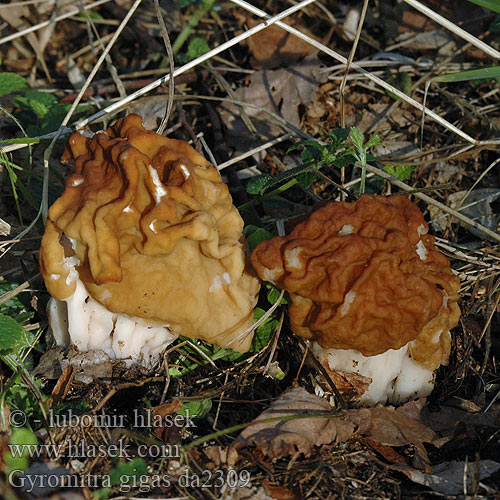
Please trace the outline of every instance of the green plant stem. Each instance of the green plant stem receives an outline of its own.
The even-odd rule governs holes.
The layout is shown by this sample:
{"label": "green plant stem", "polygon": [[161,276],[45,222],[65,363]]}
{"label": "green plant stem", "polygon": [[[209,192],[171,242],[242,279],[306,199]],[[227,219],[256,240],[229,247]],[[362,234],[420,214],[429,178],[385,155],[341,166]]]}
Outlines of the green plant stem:
{"label": "green plant stem", "polygon": [[238,209],[240,212],[258,203],[285,191],[293,186],[298,182],[296,178],[294,178],[289,181],[278,188],[266,194],[252,200],[238,207]]}
{"label": "green plant stem", "polygon": [[202,5],[193,15],[189,20],[186,26],[182,30],[177,37],[172,47],[173,54],[176,54],[183,45],[189,36],[191,32],[197,25],[205,14],[207,12],[212,9],[216,1],[217,0],[205,0]]}

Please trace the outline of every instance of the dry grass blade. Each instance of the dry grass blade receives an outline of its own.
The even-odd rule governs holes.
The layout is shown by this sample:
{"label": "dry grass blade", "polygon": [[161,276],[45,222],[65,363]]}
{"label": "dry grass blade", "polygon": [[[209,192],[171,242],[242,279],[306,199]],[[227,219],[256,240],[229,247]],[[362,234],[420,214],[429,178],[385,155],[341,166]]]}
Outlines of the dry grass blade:
{"label": "dry grass blade", "polygon": [[165,113],[157,130],[157,133],[162,135],[167,125],[173,105],[175,87],[174,78],[174,56],[167,28],[165,24],[158,0],[154,0],[154,6],[156,13],[165,47],[166,48],[169,65],[169,94]]}
{"label": "dry grass blade", "polygon": [[437,23],[441,25],[463,39],[474,45],[494,59],[500,59],[500,52],[495,49],[464,30],[426,6],[416,0],[404,0],[404,2],[418,10]]}
{"label": "dry grass blade", "polygon": [[[109,2],[111,0],[99,0],[81,8],[72,10],[66,13],[49,20],[43,22],[21,31],[12,34],[8,36],[4,37],[0,39],[0,45],[24,36],[28,34],[41,29],[49,25],[68,18],[77,14],[83,11],[91,9],[105,3]],[[12,9],[12,4],[8,6]]]}

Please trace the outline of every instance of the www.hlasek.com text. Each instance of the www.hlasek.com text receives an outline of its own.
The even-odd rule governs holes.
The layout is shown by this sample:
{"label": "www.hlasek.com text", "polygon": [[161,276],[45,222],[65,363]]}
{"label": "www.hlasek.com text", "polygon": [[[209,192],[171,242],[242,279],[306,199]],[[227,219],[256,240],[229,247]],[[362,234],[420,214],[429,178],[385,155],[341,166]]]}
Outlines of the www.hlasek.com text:
{"label": "www.hlasek.com text", "polygon": [[[63,457],[76,459],[101,458],[131,458],[137,456],[143,458],[180,458],[181,454],[181,446],[168,444],[164,443],[160,444],[141,444],[132,446],[119,439],[115,444],[88,444],[84,438],[76,441],[68,440],[63,443],[53,444],[8,444],[9,450],[13,458],[27,456],[34,458],[41,458],[45,457],[53,459],[58,459]],[[133,453],[129,450],[133,448]]]}

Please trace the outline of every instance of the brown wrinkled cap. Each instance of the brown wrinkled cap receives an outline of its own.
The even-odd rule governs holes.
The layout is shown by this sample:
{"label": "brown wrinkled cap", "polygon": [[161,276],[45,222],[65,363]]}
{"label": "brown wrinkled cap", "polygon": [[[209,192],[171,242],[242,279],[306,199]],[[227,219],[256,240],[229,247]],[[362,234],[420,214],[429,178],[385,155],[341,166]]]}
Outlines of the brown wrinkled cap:
{"label": "brown wrinkled cap", "polygon": [[[175,333],[193,338],[198,338],[223,346],[252,324],[254,307],[259,287],[258,279],[248,272],[242,240],[243,222],[217,169],[185,142],[166,138],[143,128],[139,115],[129,115],[104,132],[96,134],[90,139],[78,133],[70,137],[63,159],[73,163],[75,172],[68,178],[64,194],[51,206],[40,252],[40,266],[48,291],[57,299],[64,300],[74,292],[75,286],[65,259],[76,252],[79,276],[90,294],[110,311],[138,317],[161,324],[168,324]],[[251,335],[243,343],[230,345],[233,349],[244,351],[250,347]]]}
{"label": "brown wrinkled cap", "polygon": [[389,196],[363,195],[355,202],[333,202],[316,211],[287,236],[274,238],[258,245],[251,254],[251,262],[261,279],[272,282],[289,292],[291,299],[289,314],[293,331],[304,338],[317,340],[323,348],[356,349],[366,356],[376,355],[391,349],[397,349],[412,341],[410,347],[413,358],[427,368],[433,369],[448,360],[450,348],[450,335],[446,332],[458,323],[460,312],[457,304],[459,280],[451,271],[448,259],[435,248],[433,237],[427,234],[428,227],[418,207],[402,195]]}

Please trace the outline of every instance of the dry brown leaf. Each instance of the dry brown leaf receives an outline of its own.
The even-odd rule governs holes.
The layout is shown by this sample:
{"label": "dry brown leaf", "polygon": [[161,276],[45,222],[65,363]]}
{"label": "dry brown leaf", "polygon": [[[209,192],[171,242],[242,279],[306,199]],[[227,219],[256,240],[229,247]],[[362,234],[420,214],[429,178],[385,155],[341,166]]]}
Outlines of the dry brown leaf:
{"label": "dry brown leaf", "polygon": [[[277,458],[291,455],[298,452],[307,456],[311,454],[314,448],[322,445],[345,441],[359,432],[365,431],[370,427],[369,411],[365,409],[352,411],[336,415],[327,401],[300,388],[290,388],[285,392],[247,428],[243,430],[231,446],[228,455],[228,463],[233,466],[238,458],[238,450],[250,446],[257,446],[262,453],[271,458]],[[260,423],[262,420],[279,417],[288,417],[294,415],[309,415],[331,413],[331,418],[319,418],[309,417]]]}
{"label": "dry brown leaf", "polygon": [[414,469],[400,469],[411,481],[426,486],[435,491],[444,495],[462,495],[466,491],[472,493],[480,482],[495,473],[500,469],[500,464],[492,460],[481,460],[477,462],[452,462],[440,464],[433,467],[432,474],[427,474]]}
{"label": "dry brown leaf", "polygon": [[[320,72],[320,63],[316,56],[310,56],[300,63],[276,70],[264,70],[256,72],[247,79],[249,85],[241,87],[235,91],[237,101],[249,103],[279,115],[292,125],[299,126],[300,122],[299,107],[307,108],[312,101],[321,82],[325,80],[325,75]],[[229,145],[239,151],[246,151],[254,146],[283,133],[284,127],[275,123],[266,112],[254,107],[245,106],[245,111],[257,129],[257,138],[250,132],[240,116],[240,111],[238,107],[232,104],[223,104],[220,108],[220,115],[227,128],[226,140]]]}
{"label": "dry brown leaf", "polygon": [[371,384],[372,380],[371,378],[363,376],[357,373],[352,373],[339,371],[337,372],[330,369],[327,361],[323,361],[322,365],[340,393],[346,400],[353,400],[357,399],[363,395]]}
{"label": "dry brown leaf", "polygon": [[180,400],[175,399],[170,402],[157,406],[153,408],[153,418],[155,422],[165,422],[166,425],[155,425],[154,430],[155,435],[160,439],[164,440],[165,442],[169,442],[173,436],[171,436],[171,431],[178,426],[167,425],[170,420],[165,417],[176,413],[184,405]]}
{"label": "dry brown leaf", "polygon": [[371,425],[368,431],[364,435],[382,444],[390,446],[405,446],[409,444],[414,445],[425,442],[431,443],[435,436],[434,432],[420,421],[405,414],[404,407],[396,409],[391,406],[386,407],[377,407],[368,409],[371,415]]}
{"label": "dry brown leaf", "polygon": [[[256,67],[269,68],[274,68],[295,63],[301,58],[306,56],[314,50],[313,46],[299,38],[274,25],[272,25],[267,28],[255,34],[247,40],[248,46],[256,62]],[[288,20],[287,24],[299,30],[303,33],[320,42],[320,39],[312,34],[306,27],[292,20]],[[257,20],[245,16],[237,15],[241,24],[246,24],[250,29],[263,21]]]}

